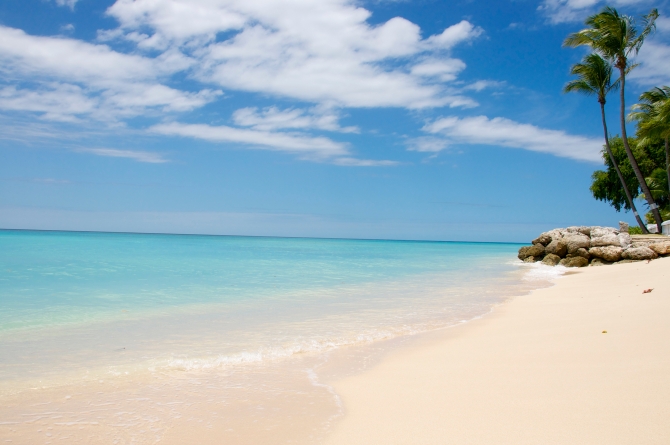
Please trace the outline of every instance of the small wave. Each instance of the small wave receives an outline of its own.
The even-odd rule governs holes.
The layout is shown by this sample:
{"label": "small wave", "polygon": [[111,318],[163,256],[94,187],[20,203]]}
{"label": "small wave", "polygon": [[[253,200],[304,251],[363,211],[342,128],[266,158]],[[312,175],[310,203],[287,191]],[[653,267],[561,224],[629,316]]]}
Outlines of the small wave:
{"label": "small wave", "polygon": [[388,339],[401,335],[415,332],[402,330],[381,330],[357,335],[351,338],[319,339],[299,341],[293,344],[274,347],[266,347],[252,352],[246,351],[213,357],[195,358],[171,358],[167,362],[152,369],[160,368],[183,371],[201,371],[242,365],[257,364],[279,360],[302,354],[323,353],[342,347],[366,344],[381,340]]}
{"label": "small wave", "polygon": [[528,269],[522,278],[526,281],[546,281],[553,282],[565,274],[568,269],[564,266],[551,266],[540,263],[519,263],[528,268]]}

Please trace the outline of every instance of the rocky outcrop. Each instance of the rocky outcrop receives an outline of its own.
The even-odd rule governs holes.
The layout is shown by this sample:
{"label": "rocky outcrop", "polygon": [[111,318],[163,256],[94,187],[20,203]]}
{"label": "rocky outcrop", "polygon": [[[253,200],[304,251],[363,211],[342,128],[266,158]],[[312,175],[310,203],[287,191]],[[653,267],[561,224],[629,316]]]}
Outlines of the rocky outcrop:
{"label": "rocky outcrop", "polygon": [[628,224],[620,223],[619,229],[608,227],[592,226],[575,226],[566,228],[556,229],[543,233],[532,241],[532,245],[522,247],[519,251],[518,258],[525,262],[540,262],[551,266],[560,265],[568,267],[584,267],[588,265],[597,266],[615,264],[654,259],[660,256],[670,256],[670,239],[659,235],[655,236],[629,235],[628,230]]}

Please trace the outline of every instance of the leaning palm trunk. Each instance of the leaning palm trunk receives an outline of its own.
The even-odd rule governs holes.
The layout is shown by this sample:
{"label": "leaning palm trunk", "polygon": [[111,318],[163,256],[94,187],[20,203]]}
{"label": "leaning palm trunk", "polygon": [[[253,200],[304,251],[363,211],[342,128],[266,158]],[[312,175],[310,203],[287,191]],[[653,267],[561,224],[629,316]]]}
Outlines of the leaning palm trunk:
{"label": "leaning palm trunk", "polygon": [[643,193],[656,222],[659,234],[662,230],[662,219],[657,205],[648,187],[637,162],[628,143],[625,121],[625,81],[626,61],[620,62],[616,65],[620,72],[620,113],[622,132],[622,139],[625,150],[630,163],[634,171]]}
{"label": "leaning palm trunk", "polygon": [[[639,215],[635,206],[633,198],[625,181],[622,173],[614,156],[610,146],[605,113],[605,106],[604,102],[600,102],[601,108],[601,112],[603,124],[606,150],[618,176],[627,198],[627,200],[638,224],[643,233],[649,233],[647,228]],[[666,158],[668,153],[666,149]]]}

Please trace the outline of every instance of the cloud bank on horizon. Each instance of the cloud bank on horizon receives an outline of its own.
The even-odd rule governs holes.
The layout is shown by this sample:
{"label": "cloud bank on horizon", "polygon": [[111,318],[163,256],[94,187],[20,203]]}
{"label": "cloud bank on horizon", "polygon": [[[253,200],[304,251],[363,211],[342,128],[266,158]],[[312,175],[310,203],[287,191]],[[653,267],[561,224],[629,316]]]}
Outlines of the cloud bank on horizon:
{"label": "cloud bank on horizon", "polygon": [[[396,160],[360,159],[355,137],[370,131],[363,123],[341,124],[350,110],[403,109],[429,118],[416,125],[416,131],[426,135],[410,138],[409,150],[434,153],[454,145],[484,145],[529,150],[582,161],[599,161],[600,138],[570,134],[566,130],[541,127],[502,116],[487,116],[476,112],[480,102],[472,95],[503,84],[498,79],[471,79],[466,75],[467,63],[455,54],[458,50],[476,58],[476,43],[486,37],[486,29],[468,20],[454,20],[438,32],[427,35],[420,26],[400,16],[376,23],[371,11],[349,0],[117,0],[105,12],[118,26],[99,30],[96,38],[88,41],[62,35],[38,35],[0,24],[0,111],[32,117],[36,122],[115,129],[130,126],[147,135],[195,139],[242,148],[281,151],[305,160],[348,166],[396,166]],[[650,41],[639,56],[642,66],[631,78],[646,84],[668,80],[670,45]],[[554,24],[576,21],[603,4],[597,0],[544,0],[538,9]],[[86,148],[81,152],[153,163],[167,162],[165,157],[140,150]],[[208,107],[244,93],[253,99],[224,116],[207,114]],[[55,0],[58,5],[74,11],[81,5],[77,0]],[[645,0],[616,0],[614,5],[647,4]],[[666,19],[659,21],[659,33],[667,33],[670,28]],[[255,97],[275,103],[264,106],[255,106]]]}

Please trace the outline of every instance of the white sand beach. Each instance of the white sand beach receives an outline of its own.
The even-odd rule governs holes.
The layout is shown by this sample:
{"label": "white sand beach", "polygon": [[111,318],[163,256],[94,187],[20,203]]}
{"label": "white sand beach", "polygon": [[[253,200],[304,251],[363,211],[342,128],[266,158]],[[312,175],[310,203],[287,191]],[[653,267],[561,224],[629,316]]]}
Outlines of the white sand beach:
{"label": "white sand beach", "polygon": [[329,445],[385,444],[670,444],[670,278],[670,258],[653,261],[579,269],[560,279],[555,286],[518,297],[496,308],[490,316],[426,337],[416,344],[395,352],[367,371],[331,383],[344,402],[346,414],[325,443]]}

